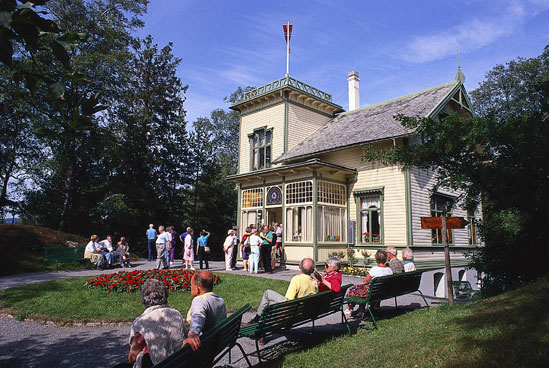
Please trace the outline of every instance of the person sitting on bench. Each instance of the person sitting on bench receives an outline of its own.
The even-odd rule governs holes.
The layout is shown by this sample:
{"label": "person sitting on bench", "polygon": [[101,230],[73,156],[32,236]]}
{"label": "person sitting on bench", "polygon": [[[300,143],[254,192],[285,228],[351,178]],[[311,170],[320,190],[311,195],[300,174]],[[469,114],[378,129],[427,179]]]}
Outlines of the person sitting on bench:
{"label": "person sitting on bench", "polygon": [[227,315],[225,302],[221,297],[213,292],[213,287],[214,281],[212,272],[202,271],[194,273],[191,279],[191,295],[194,297],[187,315],[187,323],[189,323],[189,332],[187,338],[183,343],[183,347],[188,344],[194,352],[200,347],[200,336],[204,333],[211,329],[217,324],[226,319]]}
{"label": "person sitting on bench", "polygon": [[337,293],[341,290],[342,276],[340,271],[341,265],[341,260],[337,257],[331,257],[326,260],[325,265],[325,274],[323,275],[317,272],[314,272],[314,277],[318,280],[319,284],[319,292],[330,291]]}
{"label": "person sitting on bench", "polygon": [[[376,251],[375,260],[378,265],[371,268],[368,273],[364,280],[364,283],[356,285],[349,289],[347,297],[355,296],[367,298],[370,282],[373,278],[378,277],[392,275],[393,273],[391,269],[386,265],[387,257],[386,251],[380,250]],[[349,304],[347,308],[343,311],[346,317],[351,317],[351,311],[354,307],[354,304]],[[353,314],[357,315],[363,312],[364,306],[360,306],[358,310]]]}
{"label": "person sitting on bench", "polygon": [[141,286],[141,300],[146,308],[144,312],[132,322],[129,339],[130,343],[130,351],[128,357],[128,363],[124,363],[114,366],[118,368],[125,367],[139,367],[143,368],[152,366],[159,363],[180,349],[181,345],[184,340],[186,333],[185,319],[179,311],[167,304],[168,294],[168,290],[162,281],[155,279],[149,279]]}
{"label": "person sitting on bench", "polygon": [[254,323],[258,321],[264,309],[269,305],[304,297],[318,293],[319,288],[318,283],[312,276],[315,271],[315,262],[310,258],[305,258],[300,262],[299,267],[301,272],[292,278],[286,293],[284,296],[272,290],[268,289],[264,292],[262,299],[257,310],[257,315],[248,323],[243,323],[243,325],[247,325],[250,323]]}

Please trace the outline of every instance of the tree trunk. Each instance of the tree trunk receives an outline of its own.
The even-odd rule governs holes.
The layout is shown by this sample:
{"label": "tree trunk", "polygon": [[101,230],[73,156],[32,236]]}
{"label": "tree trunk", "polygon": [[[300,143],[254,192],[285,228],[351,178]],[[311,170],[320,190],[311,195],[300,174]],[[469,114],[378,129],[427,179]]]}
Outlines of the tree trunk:
{"label": "tree trunk", "polygon": [[69,166],[67,171],[67,175],[65,181],[65,186],[63,196],[64,199],[63,204],[63,209],[59,226],[59,230],[66,232],[70,231],[70,225],[69,220],[71,215],[72,209],[72,195],[76,174],[76,161],[75,146],[74,141],[69,144]]}

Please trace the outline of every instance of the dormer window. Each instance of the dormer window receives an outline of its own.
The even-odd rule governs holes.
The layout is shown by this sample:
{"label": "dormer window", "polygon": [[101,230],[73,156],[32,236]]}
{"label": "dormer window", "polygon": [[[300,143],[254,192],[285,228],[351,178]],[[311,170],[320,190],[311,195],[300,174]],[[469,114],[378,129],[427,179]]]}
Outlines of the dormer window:
{"label": "dormer window", "polygon": [[268,129],[265,127],[263,128],[255,129],[253,134],[249,135],[251,147],[251,158],[252,170],[258,170],[270,167],[271,162],[272,142],[272,129]]}

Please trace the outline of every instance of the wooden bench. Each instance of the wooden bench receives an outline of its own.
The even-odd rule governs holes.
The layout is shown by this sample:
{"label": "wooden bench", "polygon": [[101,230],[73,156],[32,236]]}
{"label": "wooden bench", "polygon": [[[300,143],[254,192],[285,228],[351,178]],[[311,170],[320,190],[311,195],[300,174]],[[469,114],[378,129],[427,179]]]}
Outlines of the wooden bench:
{"label": "wooden bench", "polygon": [[350,303],[360,305],[365,305],[371,317],[373,324],[373,328],[369,328],[365,325],[360,328],[373,329],[377,328],[377,324],[372,312],[371,304],[387,299],[394,298],[395,300],[395,307],[397,307],[397,297],[418,291],[428,308],[429,306],[423,294],[419,289],[421,278],[423,271],[418,271],[401,273],[375,278],[371,280],[367,297],[358,297],[354,296],[345,298],[345,303]]}
{"label": "wooden bench", "polygon": [[229,364],[231,360],[230,354],[233,347],[237,346],[242,353],[249,367],[251,367],[250,362],[245,352],[240,344],[236,342],[243,314],[250,309],[251,305],[247,304],[236,311],[223,321],[218,324],[211,330],[204,334],[201,338],[201,346],[197,351],[193,351],[188,345],[184,347],[155,366],[155,368],[193,367],[200,368],[212,367],[224,356],[229,353]]}
{"label": "wooden bench", "polygon": [[342,316],[342,324],[344,322],[350,335],[350,328],[343,312],[343,302],[347,289],[353,285],[350,284],[342,286],[340,292],[336,293],[328,291],[305,297],[270,305],[265,308],[258,322],[247,326],[240,327],[239,337],[246,337],[255,339],[256,348],[259,361],[261,362],[259,346],[259,339],[275,333],[278,333],[306,323],[312,322],[313,334],[315,327],[315,320],[336,312],[340,312]]}
{"label": "wooden bench", "polygon": [[452,284],[454,292],[456,298],[458,298],[464,295],[468,298],[471,298],[474,292],[470,283],[471,282],[465,281],[452,281]]}
{"label": "wooden bench", "polygon": [[84,260],[84,253],[85,247],[44,247],[44,261],[56,261],[56,272],[58,272],[58,266],[59,262],[70,261],[80,261]]}

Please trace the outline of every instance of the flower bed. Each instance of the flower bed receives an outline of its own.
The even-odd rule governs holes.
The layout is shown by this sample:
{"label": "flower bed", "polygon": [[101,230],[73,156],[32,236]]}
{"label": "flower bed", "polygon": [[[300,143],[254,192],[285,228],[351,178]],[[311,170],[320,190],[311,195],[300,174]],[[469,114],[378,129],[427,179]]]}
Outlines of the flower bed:
{"label": "flower bed", "polygon": [[364,268],[352,267],[343,267],[341,271],[344,274],[354,276],[365,276],[368,274],[369,270],[369,269]]}
{"label": "flower bed", "polygon": [[[190,281],[194,271],[178,269],[176,270],[149,270],[145,271],[135,270],[130,272],[122,271],[110,274],[102,274],[96,277],[89,279],[85,284],[90,288],[98,288],[106,290],[107,293],[116,292],[133,292],[139,290],[142,284],[149,279],[157,279],[163,282],[170,291],[186,290],[190,290]],[[221,280],[219,275],[214,276],[214,285],[219,284]]]}

